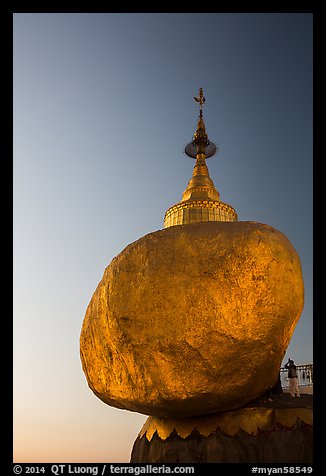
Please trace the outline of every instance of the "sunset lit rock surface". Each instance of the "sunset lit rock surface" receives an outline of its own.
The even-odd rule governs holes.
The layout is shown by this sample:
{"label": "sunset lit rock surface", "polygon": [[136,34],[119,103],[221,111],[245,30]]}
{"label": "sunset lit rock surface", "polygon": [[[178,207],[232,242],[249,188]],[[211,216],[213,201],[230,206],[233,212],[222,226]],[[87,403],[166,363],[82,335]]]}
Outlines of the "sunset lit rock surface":
{"label": "sunset lit rock surface", "polygon": [[187,417],[238,408],[262,394],[275,383],[282,360],[303,307],[304,294],[300,260],[290,241],[280,232],[267,225],[254,222],[220,222],[216,221],[174,226],[148,234],[125,248],[107,267],[86,311],[80,338],[81,360],[88,383],[93,392],[108,405],[159,417]]}

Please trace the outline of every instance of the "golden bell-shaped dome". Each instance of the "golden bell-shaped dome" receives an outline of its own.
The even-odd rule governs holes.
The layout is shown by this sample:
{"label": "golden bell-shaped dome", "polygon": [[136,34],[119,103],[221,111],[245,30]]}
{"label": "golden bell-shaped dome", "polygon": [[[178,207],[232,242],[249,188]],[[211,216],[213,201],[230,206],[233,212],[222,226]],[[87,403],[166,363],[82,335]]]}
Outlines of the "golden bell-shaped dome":
{"label": "golden bell-shaped dome", "polygon": [[192,141],[185,147],[185,152],[189,157],[197,159],[193,170],[193,174],[182,196],[182,200],[168,209],[165,214],[164,221],[164,228],[176,225],[208,221],[237,221],[237,214],[233,208],[229,205],[220,201],[220,195],[209,175],[208,168],[206,164],[206,158],[210,157],[216,153],[217,147],[213,143],[209,141],[203,118],[202,107],[205,102],[202,88],[200,88],[198,97],[194,97],[200,106],[200,112],[196,131]]}

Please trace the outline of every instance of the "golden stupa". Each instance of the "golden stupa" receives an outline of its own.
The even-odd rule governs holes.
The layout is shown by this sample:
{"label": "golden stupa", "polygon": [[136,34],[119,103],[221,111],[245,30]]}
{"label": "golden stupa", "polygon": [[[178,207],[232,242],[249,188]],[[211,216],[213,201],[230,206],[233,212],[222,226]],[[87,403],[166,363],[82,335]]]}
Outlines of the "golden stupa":
{"label": "golden stupa", "polygon": [[216,145],[209,140],[207,135],[203,117],[203,105],[205,101],[202,88],[200,88],[198,97],[194,99],[199,102],[200,110],[197,128],[192,141],[185,147],[185,153],[190,157],[196,159],[192,177],[187,186],[182,196],[182,200],[168,209],[165,214],[164,223],[165,228],[175,225],[180,225],[200,222],[213,221],[237,221],[237,214],[231,206],[221,201],[219,193],[216,189],[209,173],[206,163],[206,159],[212,156],[216,153],[217,149]]}

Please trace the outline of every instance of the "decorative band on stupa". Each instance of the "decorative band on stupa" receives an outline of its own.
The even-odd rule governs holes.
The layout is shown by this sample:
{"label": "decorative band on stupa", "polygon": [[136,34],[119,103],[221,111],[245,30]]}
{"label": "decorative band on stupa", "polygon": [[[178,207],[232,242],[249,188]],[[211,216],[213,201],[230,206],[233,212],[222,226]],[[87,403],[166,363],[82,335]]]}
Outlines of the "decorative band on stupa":
{"label": "decorative band on stupa", "polygon": [[206,159],[213,156],[217,151],[217,146],[208,139],[204,122],[202,110],[205,99],[202,88],[200,88],[198,97],[193,98],[199,103],[200,110],[197,128],[192,141],[185,148],[185,153],[190,157],[196,159],[196,163],[194,167],[193,174],[182,196],[182,200],[178,203],[172,206],[166,211],[164,219],[164,229],[172,226],[199,222],[212,221],[222,221],[233,222],[238,220],[236,212],[232,206],[221,201],[219,193],[216,189],[212,180],[209,175],[208,169],[206,163]]}

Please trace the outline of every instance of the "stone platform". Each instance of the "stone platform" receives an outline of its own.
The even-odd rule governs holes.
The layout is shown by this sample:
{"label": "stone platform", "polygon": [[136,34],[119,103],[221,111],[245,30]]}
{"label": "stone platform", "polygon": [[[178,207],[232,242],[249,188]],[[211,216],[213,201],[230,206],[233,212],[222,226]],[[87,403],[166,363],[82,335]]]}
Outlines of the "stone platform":
{"label": "stone platform", "polygon": [[239,409],[200,417],[176,419],[166,419],[151,417],[147,419],[134,444],[131,456],[131,463],[311,463],[313,456],[313,442],[312,438],[313,422],[313,399],[311,395],[303,395],[298,398],[284,393],[258,399]]}

